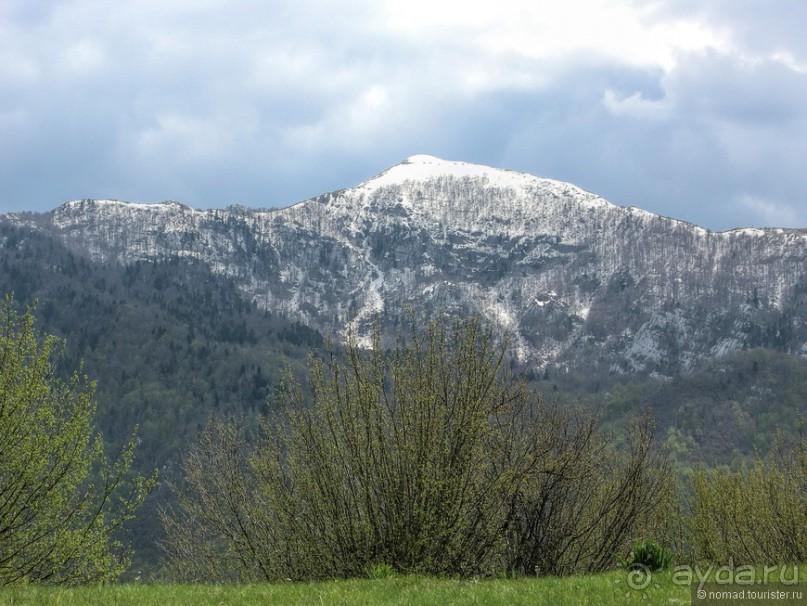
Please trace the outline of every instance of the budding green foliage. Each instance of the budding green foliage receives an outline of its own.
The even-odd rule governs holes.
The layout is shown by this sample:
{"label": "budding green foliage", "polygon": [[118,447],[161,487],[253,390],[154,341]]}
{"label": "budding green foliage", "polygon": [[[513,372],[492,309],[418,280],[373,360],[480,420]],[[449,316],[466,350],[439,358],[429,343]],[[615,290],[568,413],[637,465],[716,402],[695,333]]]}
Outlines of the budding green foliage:
{"label": "budding green foliage", "polygon": [[365,576],[368,570],[445,575],[492,575],[504,570],[519,574],[591,572],[611,565],[614,554],[636,539],[639,526],[656,508],[669,474],[666,465],[652,470],[649,456],[652,431],[644,424],[628,457],[607,457],[593,416],[547,406],[507,372],[506,347],[474,321],[451,323],[441,318],[419,330],[413,321],[411,333],[385,348],[378,330],[369,352],[350,342],[344,352],[328,351],[323,359],[311,358],[309,384],[305,389],[290,377],[277,396],[280,413],[264,418],[261,434],[250,442],[238,424],[214,419],[185,458],[183,483],[176,487],[179,508],[164,513],[169,564],[180,580],[271,580]]}
{"label": "budding green foliage", "polygon": [[127,550],[114,538],[114,534],[133,513],[154,485],[156,479],[128,478],[127,474],[133,458],[134,438],[126,445],[117,461],[109,461],[102,440],[93,425],[95,406],[93,399],[94,386],[78,369],[66,382],[56,377],[56,368],[63,345],[55,337],[38,333],[30,310],[23,314],[15,312],[13,299],[6,296],[0,308],[0,483],[0,584],[31,582],[55,584],[74,584],[107,581],[116,578],[126,567],[129,557]]}
{"label": "budding green foliage", "polygon": [[780,435],[767,458],[758,457],[748,468],[733,471],[719,468],[697,470],[693,475],[691,500],[692,518],[690,522],[694,550],[697,560],[726,564],[780,564],[807,562],[807,439],[802,432],[803,425],[798,423],[799,436],[789,443]]}
{"label": "budding green foliage", "polygon": [[[368,565],[387,561],[403,572],[449,573],[485,570],[498,546],[513,485],[518,482],[517,467],[498,464],[498,454],[504,455],[512,409],[526,406],[526,394],[520,383],[503,379],[504,348],[498,347],[475,323],[446,330],[433,324],[385,356],[378,334],[370,354],[350,346],[344,366],[332,352],[325,361],[312,361],[310,385],[311,405],[307,407],[299,390],[291,389],[285,395],[290,431],[266,427],[273,438],[255,458],[256,470],[268,487],[289,486],[289,491],[270,490],[265,497],[283,511],[297,504],[296,554],[311,557],[309,546],[320,545],[322,553],[316,556],[330,575],[359,575]],[[307,562],[291,563],[294,569],[307,570]],[[280,453],[288,453],[284,465],[277,464]]]}

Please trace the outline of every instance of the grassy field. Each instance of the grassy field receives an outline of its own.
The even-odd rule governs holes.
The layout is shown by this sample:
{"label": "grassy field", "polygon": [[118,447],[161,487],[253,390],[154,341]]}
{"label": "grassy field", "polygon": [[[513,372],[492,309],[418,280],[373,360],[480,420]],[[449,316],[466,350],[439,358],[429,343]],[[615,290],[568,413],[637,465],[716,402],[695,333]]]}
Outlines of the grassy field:
{"label": "grassy field", "polygon": [[[563,578],[552,577],[497,580],[467,580],[406,576],[369,580],[361,579],[303,583],[220,585],[124,584],[66,589],[54,587],[28,586],[0,588],[0,605],[61,606],[142,606],[186,605],[190,606],[313,605],[408,605],[441,606],[475,604],[490,605],[581,605],[594,604],[606,606],[628,604],[690,604],[690,588],[671,572],[653,573],[643,590],[631,589],[626,571],[613,571],[606,574]],[[807,565],[795,570],[789,566],[783,579],[805,581],[807,577]],[[764,578],[759,568],[755,578]]]}
{"label": "grassy field", "polygon": [[0,605],[102,606],[185,605],[201,606],[282,604],[287,605],[430,605],[440,606],[474,604],[509,605],[569,605],[586,604],[619,605],[629,603],[660,604],[690,604],[689,587],[674,585],[671,573],[657,573],[644,591],[632,590],[628,585],[626,572],[619,572],[582,577],[499,580],[465,580],[412,577],[397,577],[373,580],[354,580],[305,583],[234,585],[192,585],[130,584],[68,589],[31,586],[0,589]]}

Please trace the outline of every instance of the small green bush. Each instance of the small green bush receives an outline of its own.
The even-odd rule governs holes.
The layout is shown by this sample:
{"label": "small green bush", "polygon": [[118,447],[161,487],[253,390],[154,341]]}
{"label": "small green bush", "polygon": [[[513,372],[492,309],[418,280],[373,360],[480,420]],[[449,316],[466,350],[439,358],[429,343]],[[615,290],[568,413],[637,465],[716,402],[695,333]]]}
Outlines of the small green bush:
{"label": "small green bush", "polygon": [[642,541],[635,543],[626,561],[623,562],[624,567],[628,569],[638,566],[644,567],[653,572],[666,570],[670,568],[672,561],[672,552],[667,548],[650,539],[646,541]]}
{"label": "small green bush", "polygon": [[392,566],[386,563],[380,563],[367,567],[365,570],[365,575],[370,579],[386,579],[396,576],[396,571]]}

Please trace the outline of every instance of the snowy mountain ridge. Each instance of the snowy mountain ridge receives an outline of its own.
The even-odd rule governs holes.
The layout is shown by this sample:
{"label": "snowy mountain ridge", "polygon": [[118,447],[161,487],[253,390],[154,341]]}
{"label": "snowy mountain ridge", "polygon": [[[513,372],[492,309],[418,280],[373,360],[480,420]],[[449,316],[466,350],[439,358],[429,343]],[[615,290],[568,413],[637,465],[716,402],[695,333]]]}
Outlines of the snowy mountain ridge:
{"label": "snowy mountain ridge", "polygon": [[426,313],[440,309],[450,313],[477,314],[509,333],[519,359],[535,368],[592,366],[614,372],[653,372],[665,375],[692,368],[702,359],[769,342],[795,355],[807,355],[807,230],[745,228],[718,233],[634,208],[619,207],[573,185],[522,173],[416,155],[352,188],[332,192],[282,209],[258,210],[232,206],[222,210],[195,210],[174,201],[152,205],[106,200],[78,200],[41,215],[9,215],[2,219],[46,231],[99,263],[128,263],[187,256],[207,263],[215,272],[232,277],[240,292],[263,308],[290,316],[327,333],[365,335],[376,318],[395,326],[408,306]]}

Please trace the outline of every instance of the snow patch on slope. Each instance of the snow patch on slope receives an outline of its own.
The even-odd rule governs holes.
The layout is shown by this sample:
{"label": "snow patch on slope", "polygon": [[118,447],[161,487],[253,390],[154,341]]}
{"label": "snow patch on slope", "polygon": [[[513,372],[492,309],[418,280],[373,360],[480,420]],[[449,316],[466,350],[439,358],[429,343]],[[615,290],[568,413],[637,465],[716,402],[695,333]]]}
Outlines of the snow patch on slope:
{"label": "snow patch on slope", "polygon": [[615,206],[602,198],[568,183],[539,177],[526,173],[458,161],[445,160],[429,155],[413,155],[354,188],[370,195],[385,187],[392,187],[414,182],[426,182],[446,177],[457,179],[469,179],[477,181],[484,187],[515,190],[519,192],[552,191],[557,194],[570,195],[585,205],[591,208]]}

